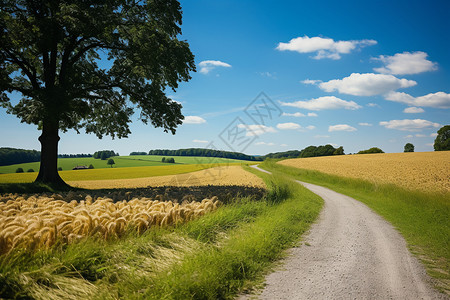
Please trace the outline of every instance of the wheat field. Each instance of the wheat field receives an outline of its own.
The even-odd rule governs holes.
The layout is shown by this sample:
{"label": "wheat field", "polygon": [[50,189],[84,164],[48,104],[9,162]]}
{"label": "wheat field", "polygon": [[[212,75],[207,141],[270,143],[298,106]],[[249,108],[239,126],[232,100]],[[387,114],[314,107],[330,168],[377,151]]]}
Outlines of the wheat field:
{"label": "wheat field", "polygon": [[278,162],[283,165],[304,169],[316,170],[325,173],[341,176],[363,179],[379,183],[388,183],[398,185],[408,189],[413,189],[431,192],[442,192],[446,193],[450,192],[450,151],[440,151],[436,152],[394,153],[371,154],[349,155],[320,157],[289,159]]}
{"label": "wheat field", "polygon": [[67,182],[72,186],[88,189],[130,188],[169,186],[194,186],[217,185],[223,186],[226,185],[249,186],[266,188],[266,187],[262,179],[255,175],[246,171],[240,166],[228,166],[224,166],[216,167],[194,172],[182,174],[162,176],[128,179],[79,181],[71,181]]}
{"label": "wheat field", "polygon": [[26,199],[17,195],[10,195],[2,198],[0,202],[0,254],[6,253],[11,250],[18,247],[31,250],[44,248],[48,248],[58,242],[65,243],[71,243],[89,236],[97,236],[104,239],[121,236],[128,230],[136,230],[139,234],[153,226],[162,226],[183,223],[215,210],[222,203],[215,197],[198,202],[184,202],[180,204],[169,201],[162,201],[145,198],[135,198],[129,201],[113,202],[112,199],[99,197],[95,200],[90,196],[86,196],[85,200],[78,202],[74,200],[70,202],[63,201],[61,196],[56,195],[52,197],[42,196],[31,196]]}

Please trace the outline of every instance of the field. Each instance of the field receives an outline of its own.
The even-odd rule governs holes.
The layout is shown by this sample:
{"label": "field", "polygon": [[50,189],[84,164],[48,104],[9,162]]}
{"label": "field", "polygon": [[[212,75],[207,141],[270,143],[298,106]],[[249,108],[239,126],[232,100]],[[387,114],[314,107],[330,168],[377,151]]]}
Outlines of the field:
{"label": "field", "polygon": [[390,184],[394,184],[405,188],[414,190],[442,192],[446,193],[450,192],[450,151],[441,151],[439,152],[397,153],[369,154],[337,156],[306,158],[285,160],[278,163],[284,165],[304,169],[314,170],[329,174],[366,180],[376,183]]}
{"label": "field", "polygon": [[[102,180],[111,180],[128,179],[148,177],[171,175],[193,172],[217,166],[217,164],[165,164],[161,166],[136,167],[96,169],[61,171],[59,172],[60,176],[66,181],[79,181]],[[22,173],[0,174],[0,183],[25,183],[34,181],[38,173]]]}
{"label": "field", "polygon": [[[139,167],[152,166],[167,166],[172,164],[163,163],[161,162],[162,156],[145,155],[147,156],[119,156],[113,158],[115,162],[113,168]],[[77,166],[89,166],[91,163],[95,169],[108,168],[112,168],[107,164],[107,160],[103,160],[91,158],[60,158],[57,165],[65,171],[71,170]],[[251,163],[253,162],[231,159],[207,157],[195,157],[171,156],[175,159],[176,165],[181,164],[211,164],[244,163]],[[5,166],[0,166],[0,174],[15,173],[17,168],[21,168],[26,172],[31,169],[38,173],[40,162],[35,162],[33,163],[28,163]]]}
{"label": "field", "polygon": [[[24,196],[18,195],[4,195],[0,200],[0,243],[4,254],[0,256],[0,298],[53,299],[185,299],[194,297],[201,299],[230,299],[239,292],[260,282],[275,260],[281,258],[284,249],[291,247],[308,228],[317,216],[321,206],[321,199],[300,186],[283,179],[262,174],[267,191],[260,193],[262,189],[246,187],[248,198],[242,198],[246,194],[222,202],[230,192],[239,191],[234,187],[218,186],[140,189],[127,191],[126,189],[82,191],[72,191],[60,194]],[[256,175],[248,173],[239,166],[227,167],[241,184],[245,182],[244,174],[254,182]],[[191,189],[199,189],[208,194],[207,199],[202,200],[186,197]],[[130,199],[135,193],[148,196]],[[172,195],[179,195],[176,201],[167,200]],[[221,178],[227,178],[226,171],[221,170]],[[155,196],[155,191],[162,193]]]}
{"label": "field", "polygon": [[248,186],[260,187],[264,188],[265,184],[260,178],[255,175],[243,170],[241,166],[220,166],[199,171],[181,174],[173,175],[127,179],[101,180],[66,181],[70,185],[76,187],[88,189],[101,189],[124,188],[137,188],[150,186],[154,187],[163,186],[194,186],[213,185],[217,186],[224,185],[232,185],[239,186],[243,185]]}

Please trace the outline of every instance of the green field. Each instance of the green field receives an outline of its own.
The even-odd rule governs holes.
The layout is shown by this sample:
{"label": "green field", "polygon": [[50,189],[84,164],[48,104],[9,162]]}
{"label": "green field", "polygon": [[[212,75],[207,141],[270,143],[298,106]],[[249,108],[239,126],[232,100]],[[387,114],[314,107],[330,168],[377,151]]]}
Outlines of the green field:
{"label": "green field", "polygon": [[[158,166],[167,166],[173,164],[162,163],[161,160],[163,156],[153,156],[147,155],[145,156],[122,156],[114,157],[115,164],[113,168],[139,167]],[[103,160],[91,158],[60,158],[57,165],[65,171],[70,170],[77,166],[89,166],[91,163],[95,169],[112,168],[107,164],[107,160]],[[176,165],[181,164],[201,164],[234,163],[249,163],[249,161],[222,158],[202,157],[194,157],[172,156],[175,160]],[[17,168],[22,168],[26,172],[31,169],[38,173],[40,162],[35,162],[33,163],[28,163],[5,166],[0,166],[0,174],[15,173]]]}

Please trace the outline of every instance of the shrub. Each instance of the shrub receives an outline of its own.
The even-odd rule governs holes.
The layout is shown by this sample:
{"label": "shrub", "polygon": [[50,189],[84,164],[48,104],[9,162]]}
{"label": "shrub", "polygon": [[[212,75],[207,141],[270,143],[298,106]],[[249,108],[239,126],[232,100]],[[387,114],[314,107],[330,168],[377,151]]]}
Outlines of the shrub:
{"label": "shrub", "polygon": [[94,169],[94,167],[91,163],[88,168],[89,169]]}
{"label": "shrub", "polygon": [[161,161],[164,163],[166,159],[165,158],[164,156]]}
{"label": "shrub", "polygon": [[16,173],[24,173],[24,172],[23,168],[17,168],[16,171]]}
{"label": "shrub", "polygon": [[27,172],[36,172],[34,170],[30,168],[30,169],[27,170]]}
{"label": "shrub", "polygon": [[58,171],[62,171],[63,170],[62,167],[58,167]]}
{"label": "shrub", "polygon": [[384,151],[380,150],[382,149],[375,147],[373,147],[367,150],[362,150],[357,153],[358,154],[365,154],[380,153],[384,153]]}

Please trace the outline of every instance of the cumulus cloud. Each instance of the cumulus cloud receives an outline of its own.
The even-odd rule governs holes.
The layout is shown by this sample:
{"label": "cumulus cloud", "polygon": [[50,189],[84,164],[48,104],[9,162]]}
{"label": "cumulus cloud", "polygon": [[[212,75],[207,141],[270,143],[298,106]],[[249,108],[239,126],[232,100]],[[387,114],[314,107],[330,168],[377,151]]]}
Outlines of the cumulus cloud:
{"label": "cumulus cloud", "polygon": [[242,129],[246,129],[246,136],[257,136],[261,135],[265,133],[273,133],[278,132],[272,127],[271,127],[263,125],[258,125],[256,124],[254,125],[238,124],[237,127]]}
{"label": "cumulus cloud", "polygon": [[403,110],[404,113],[421,113],[425,112],[422,108],[414,107],[408,107]]}
{"label": "cumulus cloud", "polygon": [[200,73],[204,74],[208,74],[209,72],[217,67],[227,67],[227,68],[231,67],[231,65],[227,63],[221,61],[211,60],[206,60],[201,62],[197,65],[200,67]]}
{"label": "cumulus cloud", "polygon": [[353,101],[346,101],[341,99],[334,96],[324,96],[307,101],[285,102],[281,102],[281,105],[285,106],[289,106],[298,108],[312,110],[316,111],[328,109],[343,109],[356,110],[362,107]]}
{"label": "cumulus cloud", "polygon": [[291,122],[287,122],[289,123],[280,123],[276,125],[277,128],[281,130],[292,130],[299,129],[302,127],[299,124]]}
{"label": "cumulus cloud", "polygon": [[372,124],[363,122],[364,123],[357,123],[361,126],[372,126]]}
{"label": "cumulus cloud", "polygon": [[423,129],[434,128],[440,127],[440,124],[425,120],[421,119],[406,119],[402,120],[397,120],[383,121],[378,124],[389,129],[394,129],[404,131],[408,131],[415,132],[423,130]]}
{"label": "cumulus cloud", "polygon": [[378,104],[374,103],[368,103],[367,106],[370,107],[380,107]]}
{"label": "cumulus cloud", "polygon": [[424,72],[436,70],[437,68],[437,64],[428,60],[427,58],[428,54],[424,52],[419,51],[415,52],[408,52],[398,53],[393,56],[384,56],[382,55],[374,59],[383,62],[386,66],[379,68],[374,68],[375,71],[381,73],[398,75],[411,74],[416,74]]}
{"label": "cumulus cloud", "polygon": [[319,116],[315,113],[314,113],[311,112],[306,115],[309,117],[315,117]]}
{"label": "cumulus cloud", "polygon": [[417,82],[412,80],[400,79],[392,75],[383,74],[367,73],[362,74],[358,73],[352,73],[351,75],[342,79],[336,79],[320,83],[319,86],[323,91],[329,92],[338,91],[339,93],[360,96],[372,96],[381,94],[385,94],[391,91],[401,88],[405,88],[417,85]]}
{"label": "cumulus cloud", "polygon": [[186,116],[183,122],[183,124],[201,124],[206,123],[206,120],[201,117],[197,116]]}
{"label": "cumulus cloud", "polygon": [[359,40],[339,41],[335,41],[331,38],[311,37],[305,36],[292,39],[287,43],[280,42],[276,49],[280,51],[294,51],[300,53],[316,53],[313,59],[320,59],[327,58],[336,60],[341,58],[341,54],[347,54],[356,49],[371,45],[377,44],[376,40]]}
{"label": "cumulus cloud", "polygon": [[195,139],[191,141],[195,143],[200,143],[205,144],[209,142],[205,140],[201,140]]}
{"label": "cumulus cloud", "polygon": [[260,145],[270,146],[274,146],[275,144],[271,142],[268,143],[264,142],[258,142],[254,144],[259,146]]}
{"label": "cumulus cloud", "polygon": [[340,131],[346,131],[350,132],[358,130],[357,129],[349,125],[345,124],[336,124],[338,125],[333,125],[329,126],[328,132]]}
{"label": "cumulus cloud", "polygon": [[413,106],[420,106],[427,107],[442,108],[446,109],[450,108],[450,94],[443,92],[432,93],[422,96],[418,97],[414,97],[408,94],[401,92],[389,92],[385,97],[386,100],[398,102],[407,104]]}
{"label": "cumulus cloud", "polygon": [[316,127],[312,125],[310,125],[306,127],[306,129],[311,130],[315,129]]}

